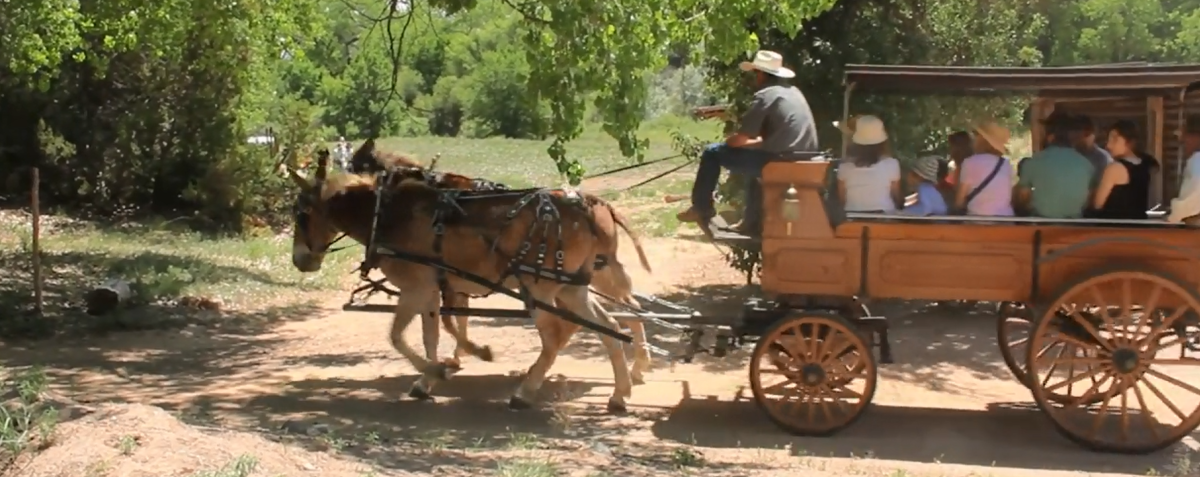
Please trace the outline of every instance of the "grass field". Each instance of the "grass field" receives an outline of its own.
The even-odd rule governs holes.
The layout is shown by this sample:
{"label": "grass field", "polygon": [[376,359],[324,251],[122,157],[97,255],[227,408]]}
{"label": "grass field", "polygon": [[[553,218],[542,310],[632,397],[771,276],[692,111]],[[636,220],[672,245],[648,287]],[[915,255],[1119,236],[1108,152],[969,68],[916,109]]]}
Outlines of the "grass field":
{"label": "grass field", "polygon": [[[546,151],[551,142],[545,141],[500,138],[470,139],[447,137],[422,137],[418,138],[391,138],[380,141],[380,147],[387,150],[409,153],[426,162],[439,153],[438,168],[444,170],[501,182],[514,186],[559,185],[562,181]],[[578,159],[585,165],[588,175],[632,164],[631,159],[622,157],[616,142],[599,130],[591,129],[567,145],[568,155]],[[706,139],[716,139],[721,127],[716,121],[701,122],[679,118],[659,120],[645,126],[641,132],[650,142],[650,149],[646,155],[646,161],[675,155],[671,141],[672,130]],[[629,177],[647,175],[643,169],[622,174]],[[667,170],[669,166],[665,165],[659,168],[646,170]]]}
{"label": "grass field", "polygon": [[[379,147],[387,150],[412,154],[426,163],[439,153],[438,169],[496,181],[517,187],[540,186],[559,186],[564,184],[546,150],[551,142],[500,138],[470,139],[439,137],[391,138],[380,141]],[[683,157],[583,182],[582,188],[619,202],[641,233],[653,236],[673,235],[680,226],[674,215],[683,207],[679,204],[664,204],[663,197],[689,192],[696,166],[688,166],[653,182],[626,190],[644,180],[683,164]],[[684,118],[669,118],[646,125],[641,132],[651,143],[645,158],[649,161],[678,154],[672,147],[671,132],[676,131],[706,140],[719,138],[721,124],[715,121],[700,122]],[[598,130],[589,130],[578,139],[568,144],[568,154],[583,162],[589,175],[604,172],[632,164],[632,160],[622,156],[614,140]]]}
{"label": "grass field", "polygon": [[[291,234],[238,238],[210,238],[189,231],[179,223],[129,224],[116,228],[102,228],[90,223],[59,217],[44,217],[41,246],[44,281],[45,320],[31,317],[33,278],[30,217],[25,211],[0,211],[0,271],[0,309],[6,317],[29,317],[29,320],[0,319],[0,336],[19,337],[86,328],[156,328],[167,322],[185,324],[179,319],[194,307],[216,305],[227,311],[250,309],[296,301],[314,292],[340,290],[352,265],[361,259],[361,249],[350,249],[329,256],[321,273],[299,274],[290,262]],[[109,278],[126,280],[134,294],[130,311],[99,320],[84,315],[85,293]]]}

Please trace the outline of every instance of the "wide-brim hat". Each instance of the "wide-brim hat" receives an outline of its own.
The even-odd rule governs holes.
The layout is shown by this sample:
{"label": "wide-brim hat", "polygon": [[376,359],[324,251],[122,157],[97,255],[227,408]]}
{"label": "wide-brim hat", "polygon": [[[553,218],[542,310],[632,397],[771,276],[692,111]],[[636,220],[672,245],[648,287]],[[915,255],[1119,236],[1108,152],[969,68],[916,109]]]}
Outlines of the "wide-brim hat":
{"label": "wide-brim hat", "polygon": [[1011,138],[1011,134],[1008,129],[992,121],[985,121],[975,126],[974,131],[978,137],[983,139],[996,150],[1003,154],[1007,154],[1007,144]]}
{"label": "wide-brim hat", "polygon": [[888,140],[888,136],[883,121],[878,117],[870,115],[857,116],[853,126],[853,133],[851,137],[851,142],[858,145],[873,145],[880,144]]}
{"label": "wide-brim hat", "polygon": [[767,50],[759,50],[755,55],[752,61],[747,61],[741,62],[739,66],[742,71],[759,71],[782,78],[792,78],[796,75],[792,70],[783,66],[783,62],[782,55],[776,52]]}
{"label": "wide-brim hat", "polygon": [[939,165],[943,158],[936,156],[927,156],[917,159],[913,166],[912,171],[920,177],[931,182],[936,182],[938,178]]}

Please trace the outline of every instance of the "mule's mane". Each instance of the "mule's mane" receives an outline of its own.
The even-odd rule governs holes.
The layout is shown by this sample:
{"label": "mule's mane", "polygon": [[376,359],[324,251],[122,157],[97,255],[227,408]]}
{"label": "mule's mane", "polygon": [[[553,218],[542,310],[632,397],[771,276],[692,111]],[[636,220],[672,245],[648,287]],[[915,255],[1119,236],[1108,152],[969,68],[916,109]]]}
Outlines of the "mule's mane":
{"label": "mule's mane", "polygon": [[411,167],[416,168],[422,167],[421,162],[414,157],[405,154],[383,151],[377,148],[374,139],[369,139],[353,153],[350,162],[353,170],[360,173],[378,172],[387,169]]}
{"label": "mule's mane", "polygon": [[325,181],[321,189],[321,201],[327,201],[337,195],[357,189],[374,189],[376,182],[376,177],[372,174],[340,173],[330,175]]}

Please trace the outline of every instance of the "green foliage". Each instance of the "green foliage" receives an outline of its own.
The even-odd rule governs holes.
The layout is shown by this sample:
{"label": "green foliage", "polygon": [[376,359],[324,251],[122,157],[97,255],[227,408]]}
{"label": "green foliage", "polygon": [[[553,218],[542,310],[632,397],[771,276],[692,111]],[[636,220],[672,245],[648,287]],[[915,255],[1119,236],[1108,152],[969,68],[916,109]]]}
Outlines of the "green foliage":
{"label": "green foliage", "polygon": [[[641,160],[650,144],[637,131],[645,120],[686,114],[691,107],[720,100],[743,106],[750,92],[735,64],[760,46],[784,52],[815,112],[824,144],[834,150],[841,138],[830,122],[842,115],[842,66],[849,62],[973,65],[1028,65],[1118,61],[1200,61],[1200,0],[1111,0],[982,2],[978,0],[833,0],[737,1],[617,0],[606,2],[439,0],[381,3],[362,0],[252,0],[230,3],[195,0],[82,2],[11,0],[0,17],[0,157],[0,196],[26,192],[29,166],[42,167],[44,200],[103,214],[138,212],[202,215],[209,226],[238,231],[249,223],[267,223],[282,209],[278,195],[287,192],[271,153],[290,149],[294,161],[319,142],[342,136],[426,135],[552,139],[547,150],[561,176],[576,184],[586,171],[569,146],[592,121],[615,140],[622,156]],[[889,125],[901,159],[940,148],[944,133],[984,114],[1015,123],[1023,107],[1019,102],[869,97],[858,95],[852,105],[853,112],[880,114]],[[277,148],[247,146],[246,137],[271,129],[278,133]]]}
{"label": "green foliage", "polygon": [[8,395],[10,391],[15,391],[16,398],[7,402],[0,402],[0,472],[7,471],[15,460],[22,454],[50,444],[54,429],[58,421],[58,411],[44,402],[42,396],[47,387],[46,377],[42,369],[35,367],[20,372],[12,381],[3,383],[3,395]]}

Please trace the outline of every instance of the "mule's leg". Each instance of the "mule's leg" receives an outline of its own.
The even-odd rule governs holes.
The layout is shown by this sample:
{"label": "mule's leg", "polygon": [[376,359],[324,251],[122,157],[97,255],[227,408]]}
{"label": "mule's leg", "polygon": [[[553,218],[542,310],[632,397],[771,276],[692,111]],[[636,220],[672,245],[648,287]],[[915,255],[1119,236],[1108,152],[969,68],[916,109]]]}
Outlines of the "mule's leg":
{"label": "mule's leg", "polygon": [[[469,316],[463,315],[455,316],[455,322],[460,339],[456,341],[457,343],[453,356],[455,360],[461,360],[461,358],[468,355],[472,355],[489,362],[494,359],[488,346],[476,347],[480,354],[473,354],[467,349],[470,347],[463,343],[474,344],[469,340],[468,327],[468,320]],[[443,297],[444,300],[450,299],[453,305],[447,304],[447,306],[453,306],[465,308],[470,308],[470,296],[454,293],[449,297]]]}
{"label": "mule's leg", "polygon": [[[451,333],[456,340],[455,359],[464,354],[472,355],[486,362],[494,361],[494,356],[489,346],[480,346],[470,341],[466,335],[468,316],[456,316],[453,323],[447,319],[443,318],[442,323],[447,332]],[[469,300],[466,296],[450,292],[443,295],[443,300],[447,303],[447,307],[456,306],[461,303],[464,308],[469,306]]]}
{"label": "mule's leg", "polygon": [[[644,373],[650,370],[652,364],[650,355],[647,346],[647,337],[643,321],[629,320],[622,323],[629,327],[632,335],[634,348],[634,361],[631,373],[631,379],[634,384],[645,384]],[[595,306],[599,307],[598,302]]]}
{"label": "mule's leg", "polygon": [[[514,410],[530,408],[535,399],[536,394],[549,370],[553,365],[562,347],[573,331],[568,329],[572,324],[551,313],[537,309],[530,311],[541,342],[541,349],[538,357],[526,372],[510,400],[509,407]],[[546,303],[553,303],[560,306],[553,298],[557,290],[551,291],[544,288],[536,288],[529,291],[534,294],[533,298]]]}
{"label": "mule's leg", "polygon": [[[535,315],[543,345],[542,353],[527,373],[516,393],[510,401],[510,406],[516,408],[527,407],[542,385],[549,370],[561,349],[577,326],[562,321],[560,317],[548,312],[536,311]],[[614,392],[608,403],[608,409],[613,412],[623,412],[626,408],[626,401],[631,394],[632,384],[623,350],[619,342],[604,335],[601,339],[608,353],[614,376]],[[598,315],[589,303],[589,295],[586,287],[564,287],[554,301],[558,305],[588,320],[608,327],[615,330],[619,329],[617,322],[600,307]]]}
{"label": "mule's leg", "polygon": [[418,355],[407,342],[404,337],[405,331],[417,314],[424,314],[431,313],[438,306],[438,297],[436,291],[430,290],[423,290],[416,287],[408,287],[397,302],[390,337],[392,345],[403,357],[409,361],[422,376],[414,384],[410,394],[415,397],[428,397],[428,392],[434,383],[447,378],[449,368],[445,363],[432,362]]}
{"label": "mule's leg", "polygon": [[425,348],[425,358],[431,362],[438,361],[437,351],[440,339],[439,316],[438,312],[422,313],[422,332],[423,344]]}

